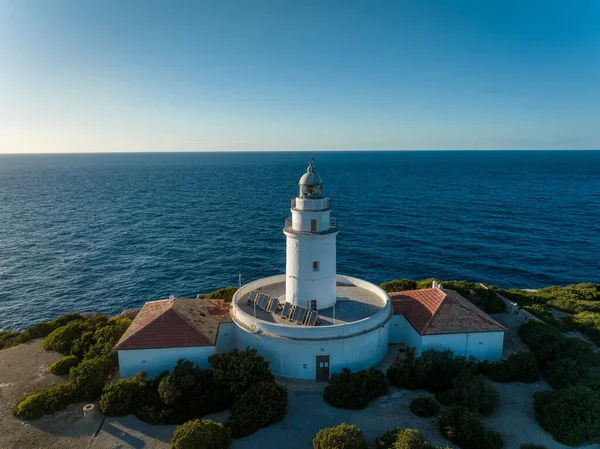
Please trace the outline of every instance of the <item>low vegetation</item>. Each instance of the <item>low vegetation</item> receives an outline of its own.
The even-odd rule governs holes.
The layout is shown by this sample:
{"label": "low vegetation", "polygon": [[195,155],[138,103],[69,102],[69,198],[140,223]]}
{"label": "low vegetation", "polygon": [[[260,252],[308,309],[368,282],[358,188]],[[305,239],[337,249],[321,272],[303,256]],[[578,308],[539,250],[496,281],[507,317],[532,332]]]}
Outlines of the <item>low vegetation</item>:
{"label": "low vegetation", "polygon": [[525,352],[511,354],[507,359],[490,363],[486,361],[478,363],[478,371],[486,376],[492,381],[501,383],[517,381],[517,382],[532,383],[536,381],[541,377],[539,365],[537,359],[533,353]]}
{"label": "low vegetation", "polygon": [[251,434],[263,427],[266,427],[281,420],[285,416],[287,408],[287,390],[272,381],[264,381],[253,385],[245,392],[241,396],[233,405],[230,418],[227,424],[235,438],[243,437]]}
{"label": "low vegetation", "polygon": [[358,410],[366,408],[371,400],[380,396],[386,394],[388,384],[385,375],[379,370],[373,367],[368,369],[354,372],[345,367],[341,372],[333,374],[329,382],[324,391],[324,398],[327,403],[339,408]]}
{"label": "low vegetation", "polygon": [[478,412],[484,415],[488,415],[492,413],[500,403],[500,395],[492,384],[482,375],[474,375],[470,372],[465,370],[457,375],[453,380],[453,386],[448,390],[437,395],[438,400],[445,405],[450,405],[454,404],[463,406],[472,411]]}
{"label": "low vegetation", "polygon": [[434,281],[441,282],[444,288],[456,291],[478,307],[487,313],[499,313],[505,311],[505,304],[495,293],[496,288],[493,286],[486,288],[480,285],[463,280],[451,280],[443,281],[433,278],[429,278],[417,281],[404,279],[388,281],[380,284],[381,288],[388,292],[394,292],[419,289],[431,288]]}
{"label": "low vegetation", "polygon": [[99,313],[88,319],[84,319],[81,315],[71,314],[48,323],[42,323],[33,326],[23,334],[38,336],[43,333],[47,334],[44,343],[44,349],[56,351],[66,355],[48,368],[56,374],[69,374],[67,383],[43,389],[21,399],[12,409],[13,414],[24,419],[36,419],[63,409],[70,403],[94,400],[98,399],[110,375],[116,368],[116,354],[111,350],[132,321],[126,318],[111,319]]}
{"label": "low vegetation", "polygon": [[418,429],[408,429],[394,428],[376,439],[375,444],[376,449],[441,449],[441,448],[430,445]]}
{"label": "low vegetation", "polygon": [[501,449],[505,446],[501,435],[497,432],[486,429],[479,415],[465,407],[454,405],[443,410],[438,421],[438,427],[443,436],[463,449]]}
{"label": "low vegetation", "polygon": [[[567,285],[566,287],[554,286],[544,288],[534,291],[512,289],[500,291],[502,295],[515,302],[541,320],[563,331],[576,329],[600,346],[600,284],[586,283]],[[552,312],[553,308],[573,315],[563,318],[556,318]]]}
{"label": "low vegetation", "polygon": [[204,298],[209,299],[222,299],[228,302],[232,301],[233,296],[238,289],[237,287],[228,286],[230,287],[225,287],[214,291],[205,295],[204,294]]}
{"label": "low vegetation", "polygon": [[556,441],[571,446],[576,446],[584,443],[589,444],[600,443],[600,425],[599,421],[600,411],[600,392],[583,386],[577,386],[555,391],[549,391],[534,393],[534,408],[537,421],[547,432],[551,433]]}
{"label": "low vegetation", "polygon": [[433,397],[429,396],[423,396],[413,400],[410,405],[410,409],[415,415],[427,418],[435,416],[439,413],[441,407],[437,400]]}
{"label": "low vegetation", "polygon": [[54,330],[67,324],[71,321],[83,319],[82,315],[76,313],[65,315],[51,321],[38,323],[33,325],[23,332],[16,332],[0,331],[0,349],[7,348],[21,344],[37,338],[47,337]]}
{"label": "low vegetation", "polygon": [[313,449],[368,449],[368,446],[364,438],[361,430],[354,425],[343,423],[337,426],[323,429],[319,431],[313,440]]}
{"label": "low vegetation", "polygon": [[592,345],[577,338],[569,338],[552,326],[536,320],[531,320],[519,327],[518,333],[523,341],[535,355],[538,361],[540,369],[549,385],[557,389],[573,386],[587,386],[596,390],[600,390],[600,353],[596,352]]}
{"label": "low vegetation", "polygon": [[171,449],[195,449],[199,448],[208,449],[226,449],[231,445],[232,441],[231,433],[226,427],[219,423],[204,419],[196,419],[187,422],[177,428],[174,433],[171,443]]}
{"label": "low vegetation", "polygon": [[79,359],[75,356],[70,355],[61,358],[57,361],[49,366],[48,371],[56,375],[67,375],[72,367],[79,365]]}
{"label": "low vegetation", "polygon": [[212,369],[202,369],[189,361],[179,360],[172,373],[165,372],[152,379],[147,379],[145,373],[140,373],[132,379],[124,379],[104,387],[99,403],[101,411],[108,416],[123,416],[134,413],[139,419],[155,425],[164,424],[180,424],[200,418],[208,414],[231,408],[232,412],[227,427],[234,438],[248,435],[283,418],[287,409],[287,390],[275,383],[266,361],[254,348],[211,356],[209,360]]}
{"label": "low vegetation", "polygon": [[539,445],[531,443],[520,444],[520,449],[547,449],[547,447],[543,445]]}

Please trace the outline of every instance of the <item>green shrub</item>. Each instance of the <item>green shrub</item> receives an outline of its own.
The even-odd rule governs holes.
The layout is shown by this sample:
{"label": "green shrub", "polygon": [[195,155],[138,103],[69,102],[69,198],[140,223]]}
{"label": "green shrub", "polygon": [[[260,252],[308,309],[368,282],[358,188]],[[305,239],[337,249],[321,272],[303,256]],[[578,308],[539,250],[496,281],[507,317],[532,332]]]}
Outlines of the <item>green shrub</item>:
{"label": "green shrub", "polygon": [[213,369],[214,380],[216,384],[221,390],[226,391],[235,399],[248,390],[249,387],[259,382],[267,381],[273,381],[274,377],[269,368],[269,363],[259,354],[255,348],[249,348],[242,350],[236,348],[231,352],[211,355],[208,360]]}
{"label": "green shrub", "polygon": [[222,288],[212,292],[204,296],[204,298],[209,299],[222,299],[228,302],[232,301],[233,296],[238,289],[239,288],[230,286],[228,287]]}
{"label": "green shrub", "polygon": [[389,293],[396,292],[411,290],[417,289],[417,284],[415,281],[404,279],[396,279],[391,281],[385,282],[378,286]]}
{"label": "green shrub", "polygon": [[486,362],[480,362],[478,366],[479,372],[487,377],[492,381],[501,383],[514,381],[528,383],[534,382],[540,378],[540,368],[536,357],[533,353],[525,352],[512,354],[506,360],[502,360],[490,363]]}
{"label": "green shrub", "polygon": [[477,413],[469,410],[465,407],[454,405],[443,410],[438,421],[438,426],[440,431],[445,438],[461,447],[463,449],[501,449],[505,446],[502,437],[496,432],[486,430],[482,421]]}
{"label": "green shrub", "polygon": [[596,344],[600,346],[600,311],[598,312],[583,312],[563,318],[565,321],[580,332],[585,335]]}
{"label": "green shrub", "polygon": [[527,383],[532,383],[536,381],[540,378],[540,371],[538,362],[534,354],[526,352],[520,352],[522,353],[511,354],[507,359],[508,376],[511,381],[515,381]]}
{"label": "green shrub", "polygon": [[219,423],[205,419],[202,420],[197,419],[187,422],[177,428],[171,441],[172,449],[225,449],[229,447],[232,442],[231,434],[227,428]]}
{"label": "green shrub", "polygon": [[503,360],[499,360],[491,363],[489,363],[487,372],[486,376],[491,380],[499,383],[503,383],[511,381],[509,371],[509,367],[507,362]]}
{"label": "green shrub", "polygon": [[107,380],[107,375],[106,368],[107,360],[102,358],[96,358],[83,361],[71,369],[69,375],[69,384],[72,386],[74,398],[78,401],[92,401],[98,399],[102,392],[104,386]]}
{"label": "green shrub", "polygon": [[538,392],[534,394],[534,407],[536,419],[542,428],[553,435],[554,440],[570,446],[576,446],[585,442],[589,444],[600,442],[600,391],[595,391],[585,387],[577,386],[555,391]]}
{"label": "green shrub", "polygon": [[313,440],[313,449],[368,449],[367,445],[360,429],[353,425],[343,423],[337,426],[329,428],[325,428],[319,431]]}
{"label": "green shrub", "polygon": [[387,393],[387,381],[385,375],[378,369],[371,367],[371,368],[353,373],[347,368],[343,368],[341,372],[333,374],[329,382],[324,391],[324,398],[326,402],[335,407],[349,409],[357,410],[366,408],[371,400]]}
{"label": "green shrub", "polygon": [[543,445],[539,445],[532,443],[525,443],[520,445],[520,449],[547,449],[547,447]]}
{"label": "green shrub", "polygon": [[433,397],[429,396],[424,396],[415,399],[411,402],[410,407],[411,410],[415,415],[427,418],[429,417],[436,416],[439,412],[441,407],[437,401]]}
{"label": "green shrub", "polygon": [[141,391],[145,386],[146,374],[142,372],[131,379],[120,380],[114,383],[106,385],[103,389],[99,402],[100,409],[106,416],[125,416],[134,413],[136,407],[140,403]]}
{"label": "green shrub", "polygon": [[411,389],[424,389],[432,393],[436,393],[444,391],[452,387],[452,381],[460,372],[467,372],[475,374],[477,371],[477,362],[473,359],[467,359],[461,356],[455,358],[451,350],[438,351],[436,350],[430,350],[424,351],[420,357],[416,357],[416,353],[414,348],[409,348],[406,352],[405,358],[400,363],[390,366],[386,373],[389,380],[392,384],[400,388]]}
{"label": "green shrub", "polygon": [[45,415],[49,415],[65,408],[73,399],[73,392],[70,384],[66,383],[40,390],[23,398],[13,407],[12,412],[15,416],[26,419],[38,419]]}
{"label": "green shrub", "polygon": [[67,375],[72,367],[79,365],[79,359],[74,356],[65,356],[55,362],[49,366],[48,371],[56,375]]}
{"label": "green shrub", "polygon": [[431,445],[427,442],[419,430],[415,429],[407,429],[395,428],[391,431],[389,431],[377,438],[375,442],[377,449],[433,449]]}
{"label": "green shrub", "polygon": [[83,320],[75,320],[77,321],[72,321],[52,331],[44,340],[43,347],[46,350],[52,350],[68,356],[74,341],[78,339],[85,328],[85,324]]}
{"label": "green shrub", "polygon": [[453,381],[453,387],[445,392],[438,394],[438,399],[442,404],[447,405],[455,404],[463,406],[473,411],[479,412],[485,415],[489,415],[500,404],[500,396],[496,389],[481,375],[474,376],[469,373],[460,373]]}
{"label": "green shrub", "polygon": [[260,428],[268,426],[280,420],[285,416],[287,409],[287,390],[277,384],[273,381],[261,382],[250,387],[233,405],[230,418],[227,424],[235,438],[246,436],[252,434]]}

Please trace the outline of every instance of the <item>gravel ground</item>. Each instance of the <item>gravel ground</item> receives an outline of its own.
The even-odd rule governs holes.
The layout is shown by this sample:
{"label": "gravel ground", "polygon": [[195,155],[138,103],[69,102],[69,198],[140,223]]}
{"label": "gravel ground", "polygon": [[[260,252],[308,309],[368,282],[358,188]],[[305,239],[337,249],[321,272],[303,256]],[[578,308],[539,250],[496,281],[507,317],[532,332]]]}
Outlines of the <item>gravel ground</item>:
{"label": "gravel ground", "polygon": [[24,394],[46,387],[65,382],[63,378],[53,375],[47,371],[48,366],[60,358],[60,354],[42,349],[42,338],[11,348],[0,350],[0,449],[16,449],[33,448],[56,449],[85,448],[99,425],[102,416],[92,420],[84,420],[82,414],[83,404],[73,404],[63,411],[34,421],[22,421],[11,414],[12,407]]}

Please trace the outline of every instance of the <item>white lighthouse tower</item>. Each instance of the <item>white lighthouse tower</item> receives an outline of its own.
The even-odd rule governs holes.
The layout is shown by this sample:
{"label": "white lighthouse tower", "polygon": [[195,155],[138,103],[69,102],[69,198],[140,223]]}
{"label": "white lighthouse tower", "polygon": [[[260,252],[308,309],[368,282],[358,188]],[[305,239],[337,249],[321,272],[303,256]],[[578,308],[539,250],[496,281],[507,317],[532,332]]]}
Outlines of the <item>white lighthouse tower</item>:
{"label": "white lighthouse tower", "polygon": [[314,161],[311,157],[306,173],[299,180],[299,195],[291,201],[291,209],[292,217],[287,219],[285,223],[284,232],[287,238],[286,257],[286,302],[312,309],[320,310],[334,305],[336,298],[336,237],[338,232],[337,221],[330,216],[331,206],[330,198],[323,198],[322,179],[315,171]]}

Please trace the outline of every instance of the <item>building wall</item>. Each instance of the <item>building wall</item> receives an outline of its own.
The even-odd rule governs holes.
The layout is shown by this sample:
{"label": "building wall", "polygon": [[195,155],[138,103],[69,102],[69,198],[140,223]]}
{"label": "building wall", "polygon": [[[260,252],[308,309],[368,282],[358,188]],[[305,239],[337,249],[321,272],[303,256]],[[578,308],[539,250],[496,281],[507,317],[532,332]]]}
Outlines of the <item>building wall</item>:
{"label": "building wall", "polygon": [[[336,233],[322,234],[296,234],[292,232],[286,232],[286,301],[310,308],[310,300],[317,300],[317,309],[329,307],[335,302],[336,294]],[[313,264],[316,260],[319,265],[318,271],[313,270]]]}
{"label": "building wall", "polygon": [[208,357],[213,354],[215,350],[215,346],[206,346],[202,347],[195,347],[148,349],[126,350],[119,350],[118,352],[120,375],[121,379],[129,378],[135,376],[139,371],[143,371],[147,372],[149,377],[154,377],[166,370],[172,371],[178,360],[183,358],[197,364],[202,368],[208,368]]}
{"label": "building wall", "polygon": [[344,366],[354,371],[367,368],[378,364],[387,353],[389,341],[389,331],[390,321],[387,324],[372,331],[364,334],[346,338],[313,341],[307,340],[290,340],[267,336],[263,334],[253,334],[242,327],[237,329],[238,348],[242,349],[249,347],[256,347],[259,353],[269,361],[272,372],[278,376],[310,380],[315,379],[316,371],[316,355],[330,355],[330,374],[341,371]]}
{"label": "building wall", "polygon": [[216,353],[231,352],[236,346],[236,332],[237,326],[232,322],[228,323],[221,323],[218,330],[216,344]]}
{"label": "building wall", "polygon": [[422,342],[418,352],[420,353],[428,349],[435,349],[439,350],[446,349],[451,349],[457,355],[476,358],[482,360],[496,361],[501,359],[502,355],[504,332],[483,332],[481,333],[447,334],[422,336]]}

